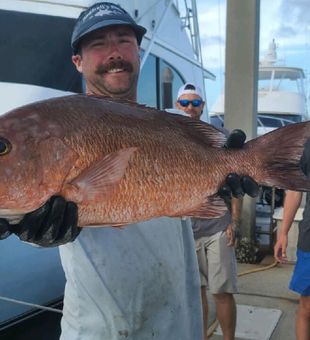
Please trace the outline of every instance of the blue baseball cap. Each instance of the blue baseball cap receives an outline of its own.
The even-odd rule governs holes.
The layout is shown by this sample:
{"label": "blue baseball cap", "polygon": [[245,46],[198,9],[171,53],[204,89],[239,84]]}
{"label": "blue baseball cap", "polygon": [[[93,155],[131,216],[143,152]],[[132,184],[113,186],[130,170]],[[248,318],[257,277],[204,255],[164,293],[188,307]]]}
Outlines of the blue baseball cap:
{"label": "blue baseball cap", "polygon": [[73,50],[73,54],[77,53],[79,44],[82,38],[88,34],[98,29],[114,25],[125,25],[130,26],[133,30],[137,38],[138,45],[140,45],[143,37],[146,32],[145,28],[137,24],[133,19],[123,8],[116,4],[108,2],[100,2],[91,6],[86,10],[82,12],[78,18],[72,33],[71,44]]}

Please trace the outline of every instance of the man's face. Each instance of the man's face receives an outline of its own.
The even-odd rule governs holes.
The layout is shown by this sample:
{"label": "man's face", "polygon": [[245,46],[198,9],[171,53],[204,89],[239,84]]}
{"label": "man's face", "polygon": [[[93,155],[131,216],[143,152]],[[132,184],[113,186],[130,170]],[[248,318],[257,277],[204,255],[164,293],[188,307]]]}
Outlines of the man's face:
{"label": "man's face", "polygon": [[[177,102],[176,103],[176,108],[183,111],[189,116],[192,118],[197,119],[199,120],[204,106],[204,101],[202,101],[200,96],[195,94],[184,94],[179,97]],[[201,104],[198,106],[193,106],[192,101],[192,100],[196,100],[195,99],[201,100]],[[188,106],[182,106],[180,102],[179,101],[182,100],[188,100],[189,102]]]}
{"label": "man's face", "polygon": [[140,66],[139,49],[134,31],[128,26],[118,25],[100,29],[90,34],[83,39],[81,43],[80,54],[71,57],[78,71],[83,73],[86,83],[87,93],[106,95],[119,98],[136,99],[136,92]]}

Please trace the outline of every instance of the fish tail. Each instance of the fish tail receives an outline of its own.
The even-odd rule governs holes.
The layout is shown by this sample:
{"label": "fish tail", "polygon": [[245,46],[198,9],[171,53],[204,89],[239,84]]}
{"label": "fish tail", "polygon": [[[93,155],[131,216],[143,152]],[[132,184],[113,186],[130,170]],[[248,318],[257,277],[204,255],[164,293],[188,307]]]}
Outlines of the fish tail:
{"label": "fish tail", "polygon": [[250,155],[254,158],[255,165],[251,172],[251,176],[261,185],[299,191],[310,191],[310,181],[303,173],[300,167],[300,160],[303,153],[305,144],[310,136],[310,120],[309,122],[295,123],[278,129],[252,140],[245,144],[246,149],[250,151]]}

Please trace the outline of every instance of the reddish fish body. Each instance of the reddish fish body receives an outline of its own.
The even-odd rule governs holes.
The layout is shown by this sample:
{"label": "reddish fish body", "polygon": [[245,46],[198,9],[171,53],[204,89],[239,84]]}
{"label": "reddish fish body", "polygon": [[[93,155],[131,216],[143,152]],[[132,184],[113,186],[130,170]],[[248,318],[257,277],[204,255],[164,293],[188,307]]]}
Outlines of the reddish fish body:
{"label": "reddish fish body", "polygon": [[216,217],[223,213],[225,206],[216,193],[229,172],[252,176],[259,184],[297,190],[310,190],[310,184],[299,168],[298,163],[306,140],[310,135],[310,123],[295,124],[276,131],[247,143],[242,150],[233,151],[222,149],[226,137],[222,133],[208,124],[127,102],[91,96],[75,95],[42,101],[13,110],[0,118],[0,215],[11,218],[39,208],[51,195],[59,194],[77,203],[79,208],[79,225],[122,225],[161,216],[187,216]]}

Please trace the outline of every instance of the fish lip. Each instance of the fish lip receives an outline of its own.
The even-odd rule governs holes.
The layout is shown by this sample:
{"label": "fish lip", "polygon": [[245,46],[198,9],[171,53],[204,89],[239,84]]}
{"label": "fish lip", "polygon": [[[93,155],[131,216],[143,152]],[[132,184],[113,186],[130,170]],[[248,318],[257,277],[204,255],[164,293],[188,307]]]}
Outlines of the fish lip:
{"label": "fish lip", "polygon": [[18,224],[26,214],[30,212],[29,210],[17,209],[16,210],[10,209],[1,209],[0,207],[0,218],[6,219],[10,224]]}
{"label": "fish lip", "polygon": [[25,209],[14,209],[4,208],[0,208],[0,218],[2,215],[11,216],[22,214],[25,214],[30,212],[33,210]]}

